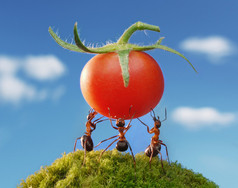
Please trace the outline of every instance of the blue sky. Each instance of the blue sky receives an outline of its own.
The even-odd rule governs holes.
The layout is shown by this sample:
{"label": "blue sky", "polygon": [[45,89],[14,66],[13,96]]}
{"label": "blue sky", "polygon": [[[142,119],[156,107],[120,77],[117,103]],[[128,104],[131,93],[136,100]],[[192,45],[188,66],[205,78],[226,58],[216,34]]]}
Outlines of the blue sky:
{"label": "blue sky", "polygon": [[[238,102],[237,98],[238,90],[237,84],[238,80],[238,59],[237,16],[238,2],[234,0],[225,1],[190,1],[186,0],[176,1],[146,0],[128,1],[104,1],[39,1],[15,1],[1,2],[0,7],[0,155],[1,176],[0,187],[14,187],[29,175],[40,169],[41,166],[49,165],[64,152],[72,152],[75,139],[84,133],[86,118],[89,108],[81,93],[79,85],[79,79],[82,68],[93,55],[71,52],[62,48],[55,43],[48,33],[48,27],[52,26],[53,30],[58,32],[62,39],[71,42],[73,38],[73,25],[77,21],[81,38],[89,45],[94,44],[102,45],[109,41],[116,41],[125,29],[135,22],[140,21],[160,26],[161,33],[147,32],[136,32],[131,39],[133,43],[153,44],[159,37],[165,37],[162,43],[183,53],[193,64],[199,73],[195,73],[182,58],[164,51],[156,50],[149,52],[160,65],[165,77],[165,90],[161,101],[155,109],[156,114],[164,118],[164,109],[167,108],[168,118],[162,125],[160,138],[167,144],[171,161],[180,161],[185,167],[202,174],[222,187],[237,187],[238,149],[237,132]],[[126,136],[135,153],[143,152],[149,143],[151,137],[137,120],[133,120],[133,128],[128,131]],[[117,134],[107,122],[99,125],[93,135],[93,139],[95,144],[104,139]],[[152,127],[153,123],[150,115],[141,118]],[[106,144],[99,149],[105,148]]]}

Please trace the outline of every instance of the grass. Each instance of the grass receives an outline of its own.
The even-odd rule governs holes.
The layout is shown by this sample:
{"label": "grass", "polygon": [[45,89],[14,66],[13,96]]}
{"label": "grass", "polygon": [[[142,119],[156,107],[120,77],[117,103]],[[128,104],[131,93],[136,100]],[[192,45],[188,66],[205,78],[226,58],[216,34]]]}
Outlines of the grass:
{"label": "grass", "polygon": [[198,173],[194,173],[193,171],[182,167],[182,165],[176,162],[171,163],[171,167],[166,161],[163,162],[164,166],[164,171],[161,167],[160,161],[157,157],[153,158],[151,168],[149,166],[149,158],[143,153],[136,155],[136,177],[132,156],[128,153],[121,153],[114,149],[114,150],[105,152],[102,157],[99,164],[98,159],[101,151],[95,151],[87,152],[86,162],[85,166],[82,166],[84,152],[81,149],[74,153],[65,154],[60,158],[55,160],[52,165],[43,167],[25,180],[22,181],[18,187],[27,188],[31,187],[34,188],[59,188],[82,187],[95,187],[99,188],[110,187],[112,188],[117,187],[123,188],[124,187],[150,187],[148,188],[159,187],[163,188],[172,187],[187,187],[191,188],[198,187],[202,187],[207,188],[218,187],[215,183],[210,181]]}

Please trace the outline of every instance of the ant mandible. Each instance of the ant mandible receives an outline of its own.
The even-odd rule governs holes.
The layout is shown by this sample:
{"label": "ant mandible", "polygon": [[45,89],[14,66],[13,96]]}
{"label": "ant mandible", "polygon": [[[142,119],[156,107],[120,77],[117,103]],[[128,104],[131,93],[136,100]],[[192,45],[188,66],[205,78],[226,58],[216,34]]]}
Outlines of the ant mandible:
{"label": "ant mandible", "polygon": [[75,153],[77,142],[80,139],[82,147],[83,147],[84,151],[84,155],[83,166],[85,163],[86,155],[86,151],[92,151],[94,146],[93,141],[91,137],[92,132],[96,129],[96,124],[106,120],[108,119],[102,119],[104,116],[101,117],[93,121],[92,121],[96,116],[99,113],[94,110],[95,109],[90,109],[87,118],[86,127],[86,131],[84,135],[80,137],[78,137],[75,141],[74,147],[74,151]]}
{"label": "ant mandible", "polygon": [[103,154],[111,145],[117,141],[118,141],[116,145],[116,149],[121,152],[123,152],[127,150],[129,146],[133,159],[135,168],[136,168],[136,164],[134,155],[131,147],[128,141],[126,140],[125,135],[128,130],[129,130],[132,125],[130,125],[131,122],[135,114],[134,113],[126,127],[125,126],[125,120],[122,118],[120,118],[116,119],[116,126],[118,127],[113,126],[112,121],[112,119],[110,117],[110,110],[108,107],[109,111],[109,117],[110,123],[112,127],[113,128],[119,131],[119,134],[111,137],[107,139],[103,140],[96,145],[95,148],[99,146],[102,143],[108,140],[118,137],[118,138],[113,141],[112,143],[107,146],[107,148],[102,151],[100,155],[99,160],[99,162]]}
{"label": "ant mandible", "polygon": [[[150,156],[150,167],[151,169],[151,165],[152,157],[158,156],[156,155],[160,154],[161,158],[161,165],[163,169],[162,155],[160,151],[161,149],[161,145],[165,146],[166,150],[166,152],[169,164],[170,164],[169,158],[168,151],[166,144],[164,144],[162,140],[159,140],[160,130],[159,128],[161,127],[161,122],[165,121],[167,118],[167,111],[165,107],[165,119],[161,121],[160,120],[159,116],[156,117],[153,109],[151,109],[150,114],[154,121],[154,127],[151,129],[150,130],[148,125],[147,125],[138,118],[137,118],[141,123],[147,127],[147,131],[149,134],[153,134],[154,132],[154,135],[152,136],[150,145],[146,148],[145,153],[149,158]],[[151,112],[151,110],[153,112],[153,116]]]}

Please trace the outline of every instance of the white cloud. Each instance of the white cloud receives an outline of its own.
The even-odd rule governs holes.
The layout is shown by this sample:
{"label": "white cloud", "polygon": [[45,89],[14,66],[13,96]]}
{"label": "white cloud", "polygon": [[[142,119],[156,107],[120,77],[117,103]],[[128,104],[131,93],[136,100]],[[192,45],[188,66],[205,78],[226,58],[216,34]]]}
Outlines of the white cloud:
{"label": "white cloud", "polygon": [[13,76],[4,76],[4,77],[0,79],[0,98],[5,101],[16,103],[17,103],[22,100],[27,99],[27,100],[31,100],[35,97],[36,93],[36,92],[35,88],[25,83],[21,80]]}
{"label": "white cloud", "polygon": [[199,108],[183,107],[179,107],[173,111],[172,117],[174,121],[188,128],[195,129],[202,127],[211,126],[227,126],[235,121],[236,117],[237,116],[233,113],[224,113],[220,112],[213,108],[209,107]]}
{"label": "white cloud", "polygon": [[25,59],[24,68],[24,69],[29,76],[35,79],[40,80],[52,80],[58,78],[64,74],[65,72],[65,68],[62,62],[56,57],[52,55],[47,55],[49,56],[31,56]]}
{"label": "white cloud", "polygon": [[19,66],[17,60],[13,59],[14,58],[9,58],[4,56],[0,56],[0,76],[3,75],[9,75],[16,74],[14,73],[18,70]]}
{"label": "white cloud", "polygon": [[232,42],[225,38],[220,36],[211,36],[209,37],[200,38],[198,37],[192,37],[185,40],[181,43],[181,48],[187,51],[201,53],[199,54],[203,54],[209,57],[211,60],[216,61],[222,58],[223,57],[228,56],[234,53],[235,46],[232,43]]}
{"label": "white cloud", "polygon": [[59,61],[56,57],[52,55],[46,56],[29,56],[26,58],[14,58],[6,56],[0,56],[0,103],[7,103],[18,104],[23,101],[41,101],[46,99],[50,99],[54,100],[60,98],[64,93],[63,87],[53,86],[58,88],[54,90],[49,90],[44,88],[38,89],[36,82],[34,85],[29,83],[26,79],[23,79],[18,76],[18,72],[22,71],[28,74],[32,78],[37,79],[37,81],[46,81],[58,78],[65,73],[65,68],[62,62]]}

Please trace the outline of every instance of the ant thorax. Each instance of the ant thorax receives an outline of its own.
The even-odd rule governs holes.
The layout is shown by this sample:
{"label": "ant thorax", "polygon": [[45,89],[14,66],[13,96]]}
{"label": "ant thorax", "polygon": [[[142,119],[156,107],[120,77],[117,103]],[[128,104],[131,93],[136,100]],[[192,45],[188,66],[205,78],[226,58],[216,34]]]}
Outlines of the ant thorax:
{"label": "ant thorax", "polygon": [[125,137],[124,129],[125,131],[124,127],[119,127],[118,129],[119,133],[119,137],[120,139],[124,139]]}
{"label": "ant thorax", "polygon": [[152,133],[154,133],[154,134],[151,139],[155,141],[157,141],[159,139],[160,131],[160,130],[156,128],[152,128]]}
{"label": "ant thorax", "polygon": [[[92,122],[87,122],[86,125],[86,131],[87,135],[91,135],[91,133],[95,128],[95,124],[91,123]],[[93,129],[92,130],[92,128],[93,128]]]}

